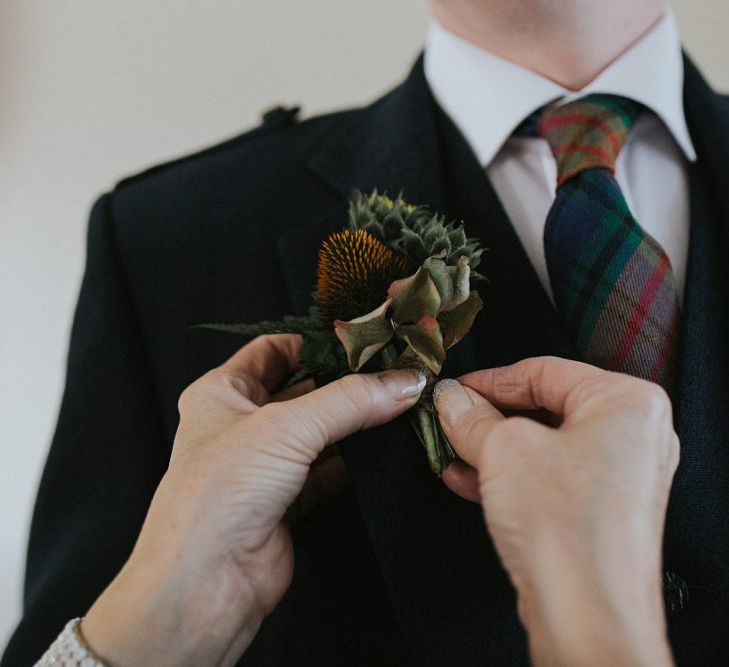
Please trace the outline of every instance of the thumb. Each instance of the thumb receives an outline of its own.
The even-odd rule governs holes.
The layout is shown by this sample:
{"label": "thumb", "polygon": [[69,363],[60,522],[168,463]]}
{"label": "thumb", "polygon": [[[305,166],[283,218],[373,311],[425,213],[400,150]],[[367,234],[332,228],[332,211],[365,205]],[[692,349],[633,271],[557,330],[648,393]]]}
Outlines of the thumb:
{"label": "thumb", "polygon": [[282,416],[287,422],[286,429],[313,460],[325,446],[332,444],[357,431],[389,422],[415,404],[426,385],[426,376],[422,371],[414,369],[387,370],[377,374],[356,374],[348,375],[296,399],[273,405],[281,406]]}
{"label": "thumb", "polygon": [[434,390],[434,402],[443,429],[454,449],[461,459],[472,466],[478,468],[481,450],[490,431],[505,418],[500,411],[478,393],[462,385],[457,380],[447,379],[438,382]]}

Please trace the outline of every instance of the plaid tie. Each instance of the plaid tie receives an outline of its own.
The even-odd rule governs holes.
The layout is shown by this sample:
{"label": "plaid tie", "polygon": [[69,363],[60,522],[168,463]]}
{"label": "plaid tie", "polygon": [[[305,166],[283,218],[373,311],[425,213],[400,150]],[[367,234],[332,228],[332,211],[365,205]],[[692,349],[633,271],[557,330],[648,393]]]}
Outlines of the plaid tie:
{"label": "plaid tie", "polygon": [[557,163],[558,179],[556,197],[547,217],[544,233],[544,246],[547,266],[557,310],[583,359],[602,368],[626,373],[659,383],[670,392],[673,382],[676,342],[680,313],[675,283],[670,261],[663,249],[634,219],[614,175],[617,156],[640,112],[639,104],[618,96],[593,94],[560,106],[550,105],[537,112],[519,127],[516,134],[540,136],[547,140]]}

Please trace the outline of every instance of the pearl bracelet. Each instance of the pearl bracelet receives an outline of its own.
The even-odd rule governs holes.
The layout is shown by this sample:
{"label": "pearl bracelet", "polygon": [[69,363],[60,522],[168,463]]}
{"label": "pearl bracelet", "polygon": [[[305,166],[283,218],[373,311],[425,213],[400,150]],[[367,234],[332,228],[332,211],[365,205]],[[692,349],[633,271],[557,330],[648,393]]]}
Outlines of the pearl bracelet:
{"label": "pearl bracelet", "polygon": [[86,644],[80,632],[81,617],[68,622],[60,634],[40,660],[36,663],[35,667],[106,667],[105,663],[96,656]]}

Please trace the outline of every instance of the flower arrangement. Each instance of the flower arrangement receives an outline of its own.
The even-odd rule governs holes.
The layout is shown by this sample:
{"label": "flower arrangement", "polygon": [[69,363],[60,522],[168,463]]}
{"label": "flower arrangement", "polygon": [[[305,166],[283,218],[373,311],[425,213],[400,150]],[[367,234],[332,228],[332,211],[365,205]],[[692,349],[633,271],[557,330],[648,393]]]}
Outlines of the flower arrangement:
{"label": "flower arrangement", "polygon": [[394,200],[375,191],[367,195],[355,190],[351,196],[346,229],[329,236],[322,244],[319,254],[316,289],[308,316],[288,316],[277,322],[266,321],[255,324],[221,324],[204,326],[251,337],[263,334],[294,333],[301,335],[300,370],[289,380],[290,384],[312,377],[321,381],[364,370],[411,367],[422,370],[428,379],[425,390],[410,414],[414,427],[426,451],[431,469],[439,475],[456,456],[441,428],[433,404],[432,390],[446,357],[446,352],[467,334],[483,304],[472,284],[484,278],[477,271],[483,250],[475,239],[467,237],[462,224],[450,223],[425,207],[408,204],[400,195]]}

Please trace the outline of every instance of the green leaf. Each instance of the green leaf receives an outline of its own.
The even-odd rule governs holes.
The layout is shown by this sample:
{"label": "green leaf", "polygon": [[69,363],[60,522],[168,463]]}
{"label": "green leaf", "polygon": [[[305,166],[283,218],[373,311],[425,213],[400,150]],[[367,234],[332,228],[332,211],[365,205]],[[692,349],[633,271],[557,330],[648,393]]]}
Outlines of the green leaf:
{"label": "green leaf", "polygon": [[399,238],[401,236],[404,225],[403,219],[399,213],[392,213],[387,216],[383,222],[383,231],[385,238],[389,241]]}
{"label": "green leaf", "polygon": [[316,374],[335,371],[344,363],[346,363],[346,359],[341,359],[337,352],[342,348],[333,331],[329,331],[326,336],[318,336],[304,335],[299,355],[299,360],[303,369],[307,370],[309,374]]}
{"label": "green leaf", "polygon": [[440,307],[440,297],[437,289],[427,270],[421,266],[414,275],[393,282],[388,289],[388,296],[392,300],[393,320],[398,324],[404,324],[418,322],[423,316],[428,315],[434,317],[438,314]]}
{"label": "green leaf", "polygon": [[445,349],[449,349],[464,337],[470,331],[477,313],[483,308],[483,303],[479,295],[476,291],[471,291],[468,297],[465,301],[449,311],[440,314],[438,318],[443,339],[443,345]]}
{"label": "green leaf", "polygon": [[443,238],[443,228],[439,225],[430,225],[424,232],[423,237],[423,242],[427,250],[431,253],[433,252],[433,246],[439,239]]}
{"label": "green leaf", "polygon": [[441,302],[440,311],[448,311],[462,303],[468,298],[470,287],[470,269],[468,258],[461,256],[455,266],[449,266],[441,259],[431,257],[424,262],[423,267],[427,270],[439,293]]}
{"label": "green leaf", "polygon": [[466,245],[467,240],[465,232],[462,225],[455,228],[448,232],[448,238],[452,247],[457,248]]}
{"label": "green leaf", "polygon": [[438,321],[433,316],[425,315],[417,323],[398,326],[397,333],[409,346],[415,353],[435,374],[439,374],[446,355]]}
{"label": "green leaf", "polygon": [[389,299],[380,306],[368,314],[346,322],[339,320],[334,321],[335,334],[345,348],[350,368],[356,372],[373,356],[389,342],[395,332],[387,314],[392,301]]}
{"label": "green leaf", "polygon": [[321,321],[310,316],[289,316],[280,321],[264,321],[252,324],[243,323],[229,324],[203,324],[192,327],[226,332],[241,335],[250,338],[266,334],[281,334],[288,333],[301,334],[325,331],[325,326]]}
{"label": "green leaf", "polygon": [[377,221],[373,221],[363,225],[362,229],[370,234],[376,238],[380,241],[384,243],[385,241],[385,237],[381,225]]}
{"label": "green leaf", "polygon": [[428,252],[421,237],[416,233],[404,228],[402,231],[402,236],[399,245],[401,250],[414,264],[419,265],[428,257]]}
{"label": "green leaf", "polygon": [[447,256],[450,252],[452,247],[448,237],[442,237],[437,240],[431,247],[431,256]]}
{"label": "green leaf", "polygon": [[476,268],[480,265],[482,255],[485,249],[479,248],[472,252],[470,260],[470,265],[472,269]]}
{"label": "green leaf", "polygon": [[489,282],[486,276],[477,271],[471,270],[471,280],[472,284],[476,284],[476,285],[480,284],[482,285]]}

